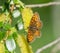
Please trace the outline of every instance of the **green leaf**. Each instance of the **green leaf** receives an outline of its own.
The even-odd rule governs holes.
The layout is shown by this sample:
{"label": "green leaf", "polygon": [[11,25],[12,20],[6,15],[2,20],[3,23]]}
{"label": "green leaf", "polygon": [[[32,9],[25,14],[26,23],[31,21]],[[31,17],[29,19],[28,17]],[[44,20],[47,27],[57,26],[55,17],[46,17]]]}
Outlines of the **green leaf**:
{"label": "green leaf", "polygon": [[0,22],[0,29],[3,25],[3,22]]}
{"label": "green leaf", "polygon": [[16,43],[16,47],[17,46],[15,50],[13,51],[16,53],[21,53],[19,45]]}
{"label": "green leaf", "polygon": [[17,32],[14,32],[12,35],[15,40],[17,37]]}
{"label": "green leaf", "polygon": [[14,0],[14,3],[19,3],[20,0]]}
{"label": "green leaf", "polygon": [[16,4],[19,4],[23,9],[24,7],[24,3],[19,0],[14,0],[15,5]]}
{"label": "green leaf", "polygon": [[22,18],[21,14],[20,16],[16,18],[12,17],[12,26],[14,26],[19,22],[20,18]]}
{"label": "green leaf", "polygon": [[6,30],[8,30],[12,27],[11,26],[9,23],[5,23],[7,24],[4,24],[3,28]]}
{"label": "green leaf", "polygon": [[5,31],[0,31],[0,42],[5,36]]}

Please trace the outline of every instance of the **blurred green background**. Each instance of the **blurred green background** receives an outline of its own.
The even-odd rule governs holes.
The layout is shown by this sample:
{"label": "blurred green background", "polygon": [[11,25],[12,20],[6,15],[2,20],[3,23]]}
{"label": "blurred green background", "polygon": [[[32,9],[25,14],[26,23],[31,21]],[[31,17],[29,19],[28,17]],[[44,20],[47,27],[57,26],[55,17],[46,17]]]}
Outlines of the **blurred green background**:
{"label": "blurred green background", "polygon": [[[60,5],[51,5],[53,6],[49,6],[40,8],[33,8],[31,9],[35,12],[38,12],[40,15],[40,17],[43,23],[43,28],[42,26],[41,33],[42,33],[41,37],[36,39],[31,45],[34,52],[34,53],[38,50],[36,49],[43,47],[45,45],[46,45],[51,42],[58,38],[60,35],[60,12],[59,8],[60,10]],[[24,3],[26,4],[24,5],[33,4],[39,4],[51,2],[56,1],[60,1],[60,0],[20,0]],[[45,51],[40,52],[43,53],[51,53],[51,52],[53,48],[54,47],[56,46],[53,46],[49,48],[44,50]],[[3,5],[6,0],[0,0],[0,5]],[[60,53],[60,51],[56,52],[59,53]],[[0,11],[1,13],[1,8]]]}

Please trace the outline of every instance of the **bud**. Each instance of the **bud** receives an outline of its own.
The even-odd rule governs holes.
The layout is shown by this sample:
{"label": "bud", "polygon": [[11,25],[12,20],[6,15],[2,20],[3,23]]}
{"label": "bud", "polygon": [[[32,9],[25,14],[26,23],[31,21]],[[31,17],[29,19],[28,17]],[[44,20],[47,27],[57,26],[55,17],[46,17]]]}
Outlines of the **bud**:
{"label": "bud", "polygon": [[6,40],[6,46],[7,48],[11,53],[14,49],[15,51],[16,46],[15,42],[13,38],[10,38]]}

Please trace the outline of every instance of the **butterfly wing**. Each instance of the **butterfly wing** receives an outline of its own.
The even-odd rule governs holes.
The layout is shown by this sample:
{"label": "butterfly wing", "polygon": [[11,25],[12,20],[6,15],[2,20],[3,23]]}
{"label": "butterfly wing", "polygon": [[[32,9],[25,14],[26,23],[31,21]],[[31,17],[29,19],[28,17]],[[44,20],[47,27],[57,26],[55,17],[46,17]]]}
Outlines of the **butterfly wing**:
{"label": "butterfly wing", "polygon": [[27,40],[28,42],[32,42],[34,40],[34,36],[33,32],[29,29],[28,31]]}
{"label": "butterfly wing", "polygon": [[41,22],[39,14],[36,12],[35,13],[35,17],[36,23],[35,22],[36,26],[35,36],[37,37],[41,36],[41,34],[40,30],[42,27],[42,22]]}
{"label": "butterfly wing", "polygon": [[41,33],[40,32],[41,24],[42,26],[39,15],[37,12],[35,12],[31,19],[30,24],[28,31],[28,33],[27,38],[28,42],[32,42],[35,38],[35,37],[39,37]]}

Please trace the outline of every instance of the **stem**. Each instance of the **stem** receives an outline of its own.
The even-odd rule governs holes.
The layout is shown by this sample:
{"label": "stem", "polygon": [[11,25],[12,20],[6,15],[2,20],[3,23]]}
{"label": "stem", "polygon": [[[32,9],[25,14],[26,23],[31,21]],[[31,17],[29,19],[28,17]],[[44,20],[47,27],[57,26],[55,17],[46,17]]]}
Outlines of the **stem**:
{"label": "stem", "polygon": [[[37,4],[25,5],[27,7],[31,7],[32,8],[37,7],[41,7],[39,8],[48,6],[53,5],[60,5],[60,2],[48,2],[50,3],[38,4]],[[0,6],[0,9],[2,9],[2,6]]]}
{"label": "stem", "polygon": [[54,45],[59,42],[60,42],[60,38],[57,39],[50,43],[46,45],[41,48],[40,48],[35,52],[38,53],[39,53],[44,50]]}
{"label": "stem", "polygon": [[39,7],[44,7],[52,5],[60,5],[60,2],[48,2],[50,3],[38,4],[37,4],[25,5],[27,7],[32,7],[30,8]]}

